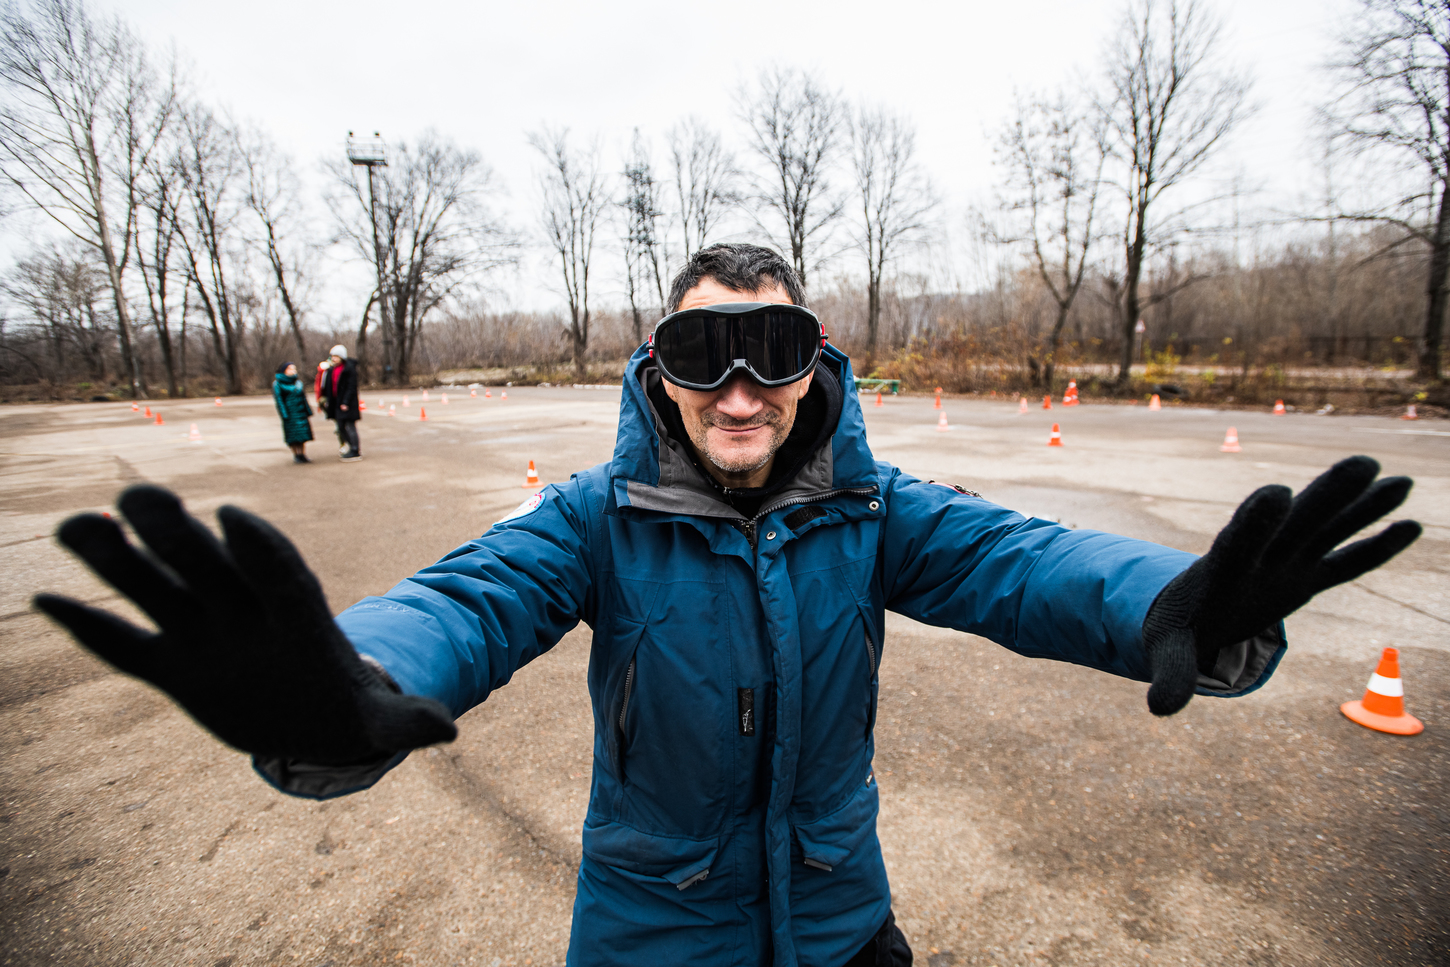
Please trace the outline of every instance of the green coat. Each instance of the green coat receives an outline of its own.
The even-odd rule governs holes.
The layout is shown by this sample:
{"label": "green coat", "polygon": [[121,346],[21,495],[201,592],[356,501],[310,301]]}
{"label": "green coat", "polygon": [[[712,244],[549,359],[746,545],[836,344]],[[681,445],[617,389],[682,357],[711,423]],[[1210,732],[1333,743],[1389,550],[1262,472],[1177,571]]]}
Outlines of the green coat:
{"label": "green coat", "polygon": [[284,442],[290,445],[307,442],[314,439],[309,419],[313,412],[306,398],[304,382],[298,377],[288,377],[279,373],[275,378],[272,389],[275,403],[282,421]]}

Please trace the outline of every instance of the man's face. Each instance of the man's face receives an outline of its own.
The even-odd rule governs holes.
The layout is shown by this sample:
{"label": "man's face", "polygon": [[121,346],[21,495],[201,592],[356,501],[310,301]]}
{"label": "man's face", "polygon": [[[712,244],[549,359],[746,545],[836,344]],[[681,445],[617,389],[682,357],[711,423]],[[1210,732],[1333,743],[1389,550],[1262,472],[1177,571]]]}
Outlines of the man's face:
{"label": "man's face", "polygon": [[[775,454],[788,436],[796,416],[798,402],[809,389],[813,373],[787,386],[763,387],[743,372],[738,372],[718,388],[710,391],[691,390],[664,380],[665,391],[679,407],[688,437],[716,480],[729,489],[762,487],[769,478]],[[779,284],[749,294],[730,289],[708,277],[687,292],[679,304],[679,310],[732,302],[757,302],[791,304],[791,298]]]}

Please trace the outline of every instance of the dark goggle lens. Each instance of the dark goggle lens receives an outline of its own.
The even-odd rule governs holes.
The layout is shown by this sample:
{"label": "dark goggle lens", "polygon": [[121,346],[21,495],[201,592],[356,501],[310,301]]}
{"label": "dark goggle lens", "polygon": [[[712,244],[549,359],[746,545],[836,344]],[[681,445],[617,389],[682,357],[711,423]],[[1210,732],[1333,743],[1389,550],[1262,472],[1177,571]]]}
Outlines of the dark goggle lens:
{"label": "dark goggle lens", "polygon": [[772,382],[801,377],[812,364],[820,348],[821,334],[819,322],[798,315],[766,311],[745,316],[701,316],[675,320],[657,330],[654,339],[654,349],[667,374],[680,381],[699,384],[714,384],[728,372],[736,359],[744,359],[759,379]]}

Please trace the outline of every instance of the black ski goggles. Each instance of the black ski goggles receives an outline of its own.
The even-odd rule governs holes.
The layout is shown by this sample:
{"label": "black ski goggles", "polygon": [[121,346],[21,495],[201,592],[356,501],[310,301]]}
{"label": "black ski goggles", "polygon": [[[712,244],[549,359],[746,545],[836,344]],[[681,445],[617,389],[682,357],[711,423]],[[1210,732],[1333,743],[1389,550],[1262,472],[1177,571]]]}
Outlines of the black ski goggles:
{"label": "black ski goggles", "polygon": [[665,378],[679,386],[702,391],[718,389],[738,370],[744,370],[755,382],[768,387],[786,385],[802,379],[813,370],[827,338],[824,327],[815,314],[806,308],[789,304],[753,303],[727,303],[678,311],[663,318],[650,336],[650,352]]}

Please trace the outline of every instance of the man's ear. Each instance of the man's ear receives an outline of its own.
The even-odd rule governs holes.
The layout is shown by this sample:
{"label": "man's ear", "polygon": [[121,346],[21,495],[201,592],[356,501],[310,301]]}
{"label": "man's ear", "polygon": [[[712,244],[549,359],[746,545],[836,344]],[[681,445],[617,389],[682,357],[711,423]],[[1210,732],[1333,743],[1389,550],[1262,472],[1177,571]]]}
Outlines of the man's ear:
{"label": "man's ear", "polygon": [[799,389],[797,395],[797,400],[802,399],[807,394],[813,379],[814,372],[813,371],[798,382]]}
{"label": "man's ear", "polygon": [[673,401],[679,403],[679,394],[680,388],[668,380],[661,380],[664,389],[668,397]]}

